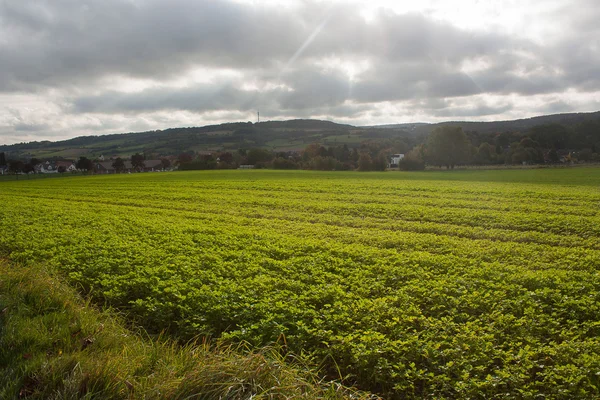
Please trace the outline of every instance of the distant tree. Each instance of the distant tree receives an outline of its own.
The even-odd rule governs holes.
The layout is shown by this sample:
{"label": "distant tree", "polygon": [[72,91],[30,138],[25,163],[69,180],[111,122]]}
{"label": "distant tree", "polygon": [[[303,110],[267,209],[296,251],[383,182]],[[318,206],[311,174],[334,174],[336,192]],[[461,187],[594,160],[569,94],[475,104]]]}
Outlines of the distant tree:
{"label": "distant tree", "polygon": [[59,166],[57,171],[62,174],[66,172],[67,168],[65,166],[61,165],[62,166]]}
{"label": "distant tree", "polygon": [[542,125],[534,126],[530,131],[529,136],[534,141],[538,143],[540,147],[548,149],[563,149],[567,148],[570,138],[570,134],[565,126],[558,124],[548,124],[546,125]]}
{"label": "distant tree", "polygon": [[234,158],[232,153],[228,152],[223,152],[218,155],[220,162],[228,163],[232,163],[234,162]]}
{"label": "distant tree", "polygon": [[364,152],[366,153],[361,153],[358,160],[358,170],[361,171],[371,171],[373,167],[373,165],[371,157],[368,153]]}
{"label": "distant tree", "polygon": [[302,154],[304,162],[305,161],[309,161],[314,158],[320,155],[320,147],[321,147],[319,143],[310,143],[304,150]]}
{"label": "distant tree", "polygon": [[453,168],[458,164],[464,164],[469,161],[470,147],[470,143],[467,138],[461,127],[457,127],[446,125],[434,129],[430,134],[426,143],[426,161],[433,165],[446,166],[448,169]]}
{"label": "distant tree", "polygon": [[337,146],[334,150],[334,155],[336,159],[342,162],[346,162],[350,160],[350,156],[351,154],[349,149],[347,145],[345,144],[342,146]]}
{"label": "distant tree", "polygon": [[595,146],[600,145],[600,119],[595,120],[590,120],[584,121],[574,127],[570,139],[569,148],[585,149],[588,148],[592,149],[592,153],[596,152]]}
{"label": "distant tree", "polygon": [[112,166],[118,174],[124,171],[125,169],[125,163],[124,161],[120,156],[113,161]]}
{"label": "distant tree", "polygon": [[294,161],[287,158],[281,157],[276,157],[272,162],[272,167],[275,169],[297,169],[298,165]]}
{"label": "distant tree", "polygon": [[34,168],[37,165],[42,163],[42,161],[34,157],[30,159],[29,164],[31,164]]}
{"label": "distant tree", "polygon": [[350,161],[355,164],[359,162],[358,161],[360,157],[360,155],[357,148],[353,148],[353,149],[350,156]]}
{"label": "distant tree", "polygon": [[28,163],[24,163],[22,167],[22,172],[28,174],[35,171],[34,164],[33,166],[30,162]]}
{"label": "distant tree", "polygon": [[496,147],[483,141],[477,149],[477,151],[474,157],[474,163],[484,165],[495,163],[496,161],[495,153],[496,154]]}
{"label": "distant tree", "polygon": [[161,165],[163,170],[168,169],[171,165],[171,161],[169,159],[165,158],[161,158]]}
{"label": "distant tree", "polygon": [[530,159],[529,155],[525,148],[518,147],[512,154],[511,158],[512,164],[516,164],[527,163]]}
{"label": "distant tree", "polygon": [[189,163],[193,161],[193,157],[191,154],[187,153],[181,153],[178,157],[178,164],[180,165]]}
{"label": "distant tree", "polygon": [[531,164],[544,163],[544,156],[539,144],[535,141],[528,137],[524,137],[520,142],[511,144],[511,162],[519,164],[524,163]]}
{"label": "distant tree", "polygon": [[7,162],[6,157],[4,152],[0,152],[0,166],[6,166],[7,164]]}
{"label": "distant tree", "polygon": [[405,171],[420,171],[425,169],[425,163],[422,156],[422,147],[420,146],[415,148],[407,153],[403,159],[399,161],[398,168]]}
{"label": "distant tree", "polygon": [[548,161],[551,163],[556,163],[560,162],[560,158],[557,151],[554,149],[553,149],[548,152]]}
{"label": "distant tree", "polygon": [[246,157],[246,163],[250,165],[255,165],[258,163],[264,163],[269,162],[273,159],[273,155],[270,151],[263,149],[257,148],[253,148],[248,151]]}
{"label": "distant tree", "polygon": [[15,174],[21,173],[23,170],[24,164],[22,161],[18,160],[8,160],[7,164],[8,166],[9,171]]}
{"label": "distant tree", "polygon": [[579,161],[588,162],[593,160],[593,151],[590,149],[588,148],[580,150],[577,154],[577,157]]}
{"label": "distant tree", "polygon": [[309,164],[309,168],[313,170],[317,170],[330,171],[336,169],[336,160],[332,157],[327,156],[323,157],[318,155],[310,160]]}
{"label": "distant tree", "polygon": [[372,169],[376,171],[385,171],[388,163],[386,157],[382,154],[377,155],[372,161]]}
{"label": "distant tree", "polygon": [[180,170],[209,170],[217,168],[217,162],[212,155],[203,155],[192,161],[187,163],[180,164],[179,167]]}
{"label": "distant tree", "polygon": [[498,148],[505,148],[509,146],[512,142],[520,138],[522,136],[513,132],[503,132],[496,134],[496,135],[494,139],[494,143],[497,147]]}
{"label": "distant tree", "polygon": [[83,171],[91,171],[95,168],[94,167],[93,161],[83,156],[79,158],[79,159],[76,163],[76,168]]}
{"label": "distant tree", "polygon": [[141,154],[137,153],[131,156],[131,160],[132,168],[138,172],[142,171],[145,167],[145,157]]}

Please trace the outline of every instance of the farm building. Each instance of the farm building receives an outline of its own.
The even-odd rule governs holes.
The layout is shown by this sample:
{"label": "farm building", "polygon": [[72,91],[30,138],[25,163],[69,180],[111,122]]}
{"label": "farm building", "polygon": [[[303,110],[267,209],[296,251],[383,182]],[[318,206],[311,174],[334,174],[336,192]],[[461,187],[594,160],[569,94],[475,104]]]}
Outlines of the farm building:
{"label": "farm building", "polygon": [[395,168],[393,167],[397,167],[400,161],[404,158],[404,154],[395,154],[391,156],[390,161],[390,167]]}

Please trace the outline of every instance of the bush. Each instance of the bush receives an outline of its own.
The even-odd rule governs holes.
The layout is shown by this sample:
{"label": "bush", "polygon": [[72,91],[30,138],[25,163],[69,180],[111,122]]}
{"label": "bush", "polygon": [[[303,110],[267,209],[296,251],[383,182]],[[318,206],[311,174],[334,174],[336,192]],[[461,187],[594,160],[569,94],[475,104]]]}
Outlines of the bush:
{"label": "bush", "polygon": [[292,160],[281,157],[278,157],[272,161],[272,168],[277,169],[298,169],[298,166],[296,162]]}
{"label": "bush", "polygon": [[400,170],[407,171],[421,171],[425,169],[425,164],[423,160],[417,157],[410,157],[408,156],[399,161],[398,167]]}

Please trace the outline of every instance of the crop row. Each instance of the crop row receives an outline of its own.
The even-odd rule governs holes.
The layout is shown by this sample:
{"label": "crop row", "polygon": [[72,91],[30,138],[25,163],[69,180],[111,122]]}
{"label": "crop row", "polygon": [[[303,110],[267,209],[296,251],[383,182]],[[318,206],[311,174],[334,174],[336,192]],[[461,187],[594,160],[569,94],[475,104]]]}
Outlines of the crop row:
{"label": "crop row", "polygon": [[0,253],[19,262],[46,262],[61,269],[69,279],[99,301],[127,311],[133,319],[153,331],[165,330],[185,340],[198,335],[264,345],[284,337],[291,351],[310,353],[325,362],[325,371],[336,375],[337,365],[349,381],[392,398],[533,398],[539,394],[555,398],[595,398],[600,392],[600,267],[599,215],[593,204],[600,201],[596,187],[545,185],[373,179],[371,175],[348,175],[347,181],[298,173],[289,181],[276,174],[243,171],[223,178],[200,173],[147,178],[134,176],[3,183],[0,187],[0,230]]}

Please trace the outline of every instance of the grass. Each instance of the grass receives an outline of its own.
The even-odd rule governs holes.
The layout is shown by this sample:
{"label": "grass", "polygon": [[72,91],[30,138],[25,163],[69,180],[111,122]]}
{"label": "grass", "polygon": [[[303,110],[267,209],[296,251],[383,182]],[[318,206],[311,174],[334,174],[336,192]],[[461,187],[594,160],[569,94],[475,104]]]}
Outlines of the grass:
{"label": "grass", "polygon": [[142,331],[135,332],[124,327],[122,319],[111,311],[99,311],[92,307],[71,288],[62,283],[54,274],[42,267],[19,267],[0,260],[0,398],[57,399],[298,399],[366,399],[375,397],[348,389],[337,383],[321,381],[315,371],[296,358],[282,355],[282,348],[270,347],[251,351],[241,346],[213,346],[206,343],[190,343],[182,346],[161,337],[151,339]]}

